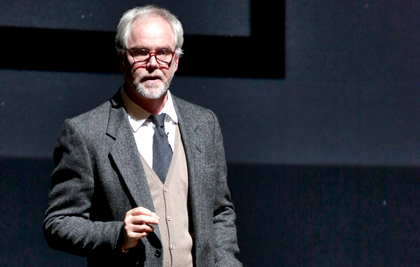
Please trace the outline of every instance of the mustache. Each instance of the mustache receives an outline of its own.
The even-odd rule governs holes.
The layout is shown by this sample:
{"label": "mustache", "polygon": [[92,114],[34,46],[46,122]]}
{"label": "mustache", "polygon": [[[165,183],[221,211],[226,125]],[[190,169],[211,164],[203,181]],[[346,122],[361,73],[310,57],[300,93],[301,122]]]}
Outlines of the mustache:
{"label": "mustache", "polygon": [[164,76],[157,74],[147,74],[140,77],[140,82],[144,82],[150,80],[159,80],[163,81]]}

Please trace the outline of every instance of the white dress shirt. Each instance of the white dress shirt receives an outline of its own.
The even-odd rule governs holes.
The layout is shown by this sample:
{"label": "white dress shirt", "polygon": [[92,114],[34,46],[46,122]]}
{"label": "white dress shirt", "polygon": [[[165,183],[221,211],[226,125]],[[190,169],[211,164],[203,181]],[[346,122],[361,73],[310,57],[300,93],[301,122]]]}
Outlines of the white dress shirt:
{"label": "white dress shirt", "polygon": [[[148,118],[151,114],[135,103],[130,99],[122,87],[121,93],[124,106],[127,112],[129,121],[132,128],[135,141],[139,152],[148,164],[153,168],[153,138],[155,125],[152,120]],[[164,123],[166,134],[167,132],[169,143],[172,149],[174,148],[176,125],[178,122],[178,118],[173,103],[170,91],[167,90],[168,99],[164,107],[161,112],[166,114]]]}

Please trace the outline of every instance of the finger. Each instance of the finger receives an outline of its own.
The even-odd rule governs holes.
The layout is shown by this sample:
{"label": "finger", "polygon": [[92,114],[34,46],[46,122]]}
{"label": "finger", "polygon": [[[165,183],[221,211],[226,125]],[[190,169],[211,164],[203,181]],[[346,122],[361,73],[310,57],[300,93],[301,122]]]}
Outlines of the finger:
{"label": "finger", "polygon": [[132,225],[132,227],[130,227],[130,230],[133,232],[139,233],[144,232],[152,232],[154,231],[154,227],[150,225],[146,224],[142,224],[140,225]]}
{"label": "finger", "polygon": [[150,210],[143,207],[137,207],[132,209],[127,212],[128,213],[132,215],[143,215],[141,214],[149,215],[153,212],[151,211]]}
{"label": "finger", "polygon": [[127,232],[127,237],[130,239],[135,239],[137,240],[147,236],[149,232],[129,232],[128,234]]}
{"label": "finger", "polygon": [[143,207],[138,207],[136,208],[135,208],[129,211],[131,215],[135,216],[136,215],[143,215],[152,216],[158,219],[160,218],[153,212],[148,209],[147,209]]}
{"label": "finger", "polygon": [[155,229],[151,226],[146,224],[141,224],[143,225],[126,225],[125,228],[126,235],[131,238],[140,237],[147,235],[147,233],[155,231],[153,230]]}
{"label": "finger", "polygon": [[135,216],[132,216],[129,221],[134,224],[138,224],[136,225],[143,224],[152,224],[156,225],[159,223],[159,219],[157,219],[154,217],[146,215],[139,215]]}
{"label": "finger", "polygon": [[151,216],[159,220],[161,219],[157,216],[157,214],[156,213],[152,212]]}

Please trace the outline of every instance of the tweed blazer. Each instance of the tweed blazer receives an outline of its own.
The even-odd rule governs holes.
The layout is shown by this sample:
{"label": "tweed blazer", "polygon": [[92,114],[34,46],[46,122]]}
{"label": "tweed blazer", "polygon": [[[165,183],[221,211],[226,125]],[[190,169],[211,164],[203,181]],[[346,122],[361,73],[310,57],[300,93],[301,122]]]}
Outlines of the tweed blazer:
{"label": "tweed blazer", "polygon": [[[140,239],[138,245],[127,253],[121,253],[123,221],[128,210],[141,206],[154,211],[153,203],[134,138],[119,91],[112,99],[93,110],[65,121],[54,150],[54,159],[56,167],[52,175],[52,182],[48,206],[43,224],[44,234],[47,242],[52,248],[87,257],[88,266],[145,266],[158,267],[162,266],[162,246],[158,227],[145,238]],[[242,266],[235,256],[239,251],[237,243],[234,208],[230,200],[230,194],[227,184],[227,172],[222,137],[217,118],[211,111],[187,102],[174,96],[173,101],[179,120],[179,126],[187,160],[189,179],[188,203],[193,241],[194,266]]]}

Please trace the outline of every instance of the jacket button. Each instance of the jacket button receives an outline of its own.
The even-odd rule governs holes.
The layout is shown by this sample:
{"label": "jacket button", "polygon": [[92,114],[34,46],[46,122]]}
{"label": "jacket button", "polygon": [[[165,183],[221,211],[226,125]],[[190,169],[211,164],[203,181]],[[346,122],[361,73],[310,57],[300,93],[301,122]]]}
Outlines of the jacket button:
{"label": "jacket button", "polygon": [[162,250],[156,250],[155,255],[155,256],[159,258],[160,257],[161,257],[162,252],[160,251]]}

